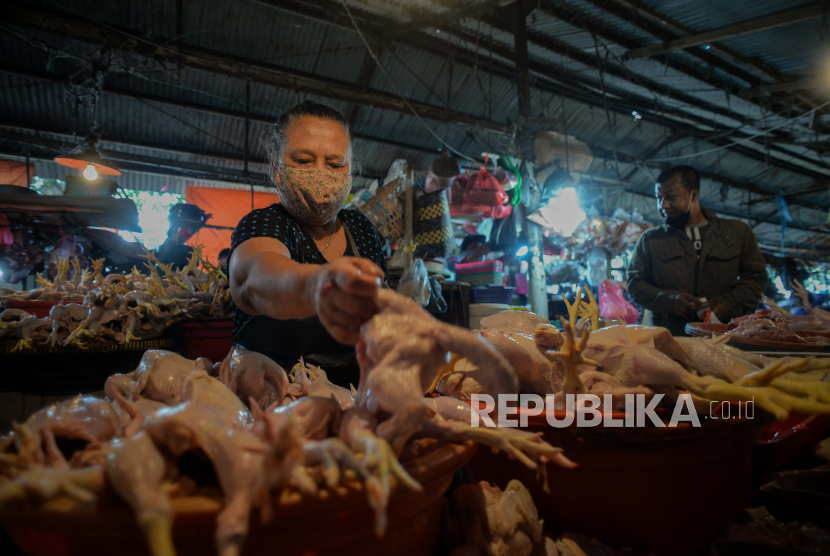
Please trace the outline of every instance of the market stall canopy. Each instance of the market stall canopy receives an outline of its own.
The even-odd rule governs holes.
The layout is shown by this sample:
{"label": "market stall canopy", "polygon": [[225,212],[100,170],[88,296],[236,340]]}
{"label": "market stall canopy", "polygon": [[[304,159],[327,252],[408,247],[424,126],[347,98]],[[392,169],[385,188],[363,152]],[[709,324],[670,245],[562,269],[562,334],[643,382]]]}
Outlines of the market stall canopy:
{"label": "market stall canopy", "polygon": [[23,194],[8,194],[0,194],[0,211],[12,220],[23,217],[29,219],[25,215],[54,216],[59,215],[79,225],[111,228],[135,232],[142,232],[138,222],[138,213],[134,202],[128,199],[119,199],[108,197],[38,196]]}

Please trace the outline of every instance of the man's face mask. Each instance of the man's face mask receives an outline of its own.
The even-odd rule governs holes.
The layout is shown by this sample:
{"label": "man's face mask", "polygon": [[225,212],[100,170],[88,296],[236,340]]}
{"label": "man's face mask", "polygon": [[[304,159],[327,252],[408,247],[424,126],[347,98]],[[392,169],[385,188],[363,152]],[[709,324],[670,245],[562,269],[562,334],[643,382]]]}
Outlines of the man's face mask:
{"label": "man's face mask", "polygon": [[278,172],[279,179],[276,184],[279,194],[280,202],[293,216],[310,225],[323,225],[333,220],[344,205],[351,189],[351,174],[322,169],[303,169],[280,165]]}

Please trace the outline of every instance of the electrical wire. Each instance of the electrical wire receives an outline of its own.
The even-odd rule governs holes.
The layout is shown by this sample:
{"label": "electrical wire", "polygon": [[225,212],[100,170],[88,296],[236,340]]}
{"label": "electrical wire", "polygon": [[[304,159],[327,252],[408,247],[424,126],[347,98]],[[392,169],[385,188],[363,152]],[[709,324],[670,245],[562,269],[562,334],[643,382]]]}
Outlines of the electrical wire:
{"label": "electrical wire", "polygon": [[345,0],[339,0],[344,8],[354,28],[360,37],[367,49],[370,55],[390,85],[401,99],[406,106],[419,121],[426,130],[445,147],[452,152],[465,159],[475,163],[479,161],[459,151],[450,145],[444,140],[431,128],[417,111],[412,106],[395,84],[390,77],[372,49],[359,27],[347,5]]}

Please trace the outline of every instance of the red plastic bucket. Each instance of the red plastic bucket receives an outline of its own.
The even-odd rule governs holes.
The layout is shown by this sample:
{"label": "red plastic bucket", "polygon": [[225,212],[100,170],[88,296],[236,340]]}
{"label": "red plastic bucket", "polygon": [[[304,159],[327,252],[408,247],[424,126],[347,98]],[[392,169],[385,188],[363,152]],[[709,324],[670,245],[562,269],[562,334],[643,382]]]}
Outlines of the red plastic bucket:
{"label": "red plastic bucket", "polygon": [[233,318],[213,318],[181,322],[176,325],[176,330],[182,349],[182,355],[189,359],[195,359],[199,357],[204,357],[215,363],[223,360],[231,349],[233,344]]}
{"label": "red plastic bucket", "polygon": [[748,504],[751,482],[751,453],[764,422],[741,419],[722,421],[701,420],[701,428],[693,428],[685,422],[674,428],[554,428],[548,425],[543,415],[529,418],[529,431],[541,431],[550,444],[564,449],[564,454],[579,467],[566,470],[552,463],[547,465],[550,493],[544,493],[542,480],[519,462],[487,450],[480,450],[468,467],[473,481],[487,480],[504,488],[511,478],[519,479],[529,489],[547,529],[587,533],[613,545],[628,546],[662,555],[680,556],[691,553],[711,539],[721,527],[733,520]]}

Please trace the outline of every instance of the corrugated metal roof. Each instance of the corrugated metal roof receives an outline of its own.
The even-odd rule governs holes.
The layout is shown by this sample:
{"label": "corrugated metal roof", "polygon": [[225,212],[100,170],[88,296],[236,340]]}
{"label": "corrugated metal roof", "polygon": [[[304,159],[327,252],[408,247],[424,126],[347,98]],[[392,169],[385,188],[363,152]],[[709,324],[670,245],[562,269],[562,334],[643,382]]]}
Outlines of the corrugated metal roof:
{"label": "corrugated metal roof", "polygon": [[[336,25],[325,24],[259,2],[224,0],[184,1],[183,20],[178,23],[175,3],[153,0],[101,4],[92,0],[38,0],[29,4],[67,11],[106,26],[127,28],[174,52],[178,24],[186,44],[380,91],[436,106],[446,106],[448,95],[448,56],[454,48],[475,49],[432,27],[422,31],[446,45],[446,56],[393,40],[385,45],[379,56],[389,78],[375,70],[368,83],[357,83],[367,52],[345,17]],[[116,64],[105,79],[107,88],[133,92],[127,95],[104,91],[94,115],[103,130],[105,148],[162,160],[236,171],[242,170],[246,81],[188,67],[164,67],[155,62],[113,51]],[[770,115],[768,106],[729,94],[705,80],[730,81],[736,88],[750,85],[682,51],[670,55],[684,72],[653,59],[622,60],[626,46],[593,36],[580,27],[580,21],[565,22],[536,9],[528,18],[529,31],[585,57],[582,63],[532,44],[529,48],[530,59],[575,75],[595,97],[602,88],[594,62],[598,53],[604,63],[623,69],[625,75],[603,75],[609,99],[622,104],[630,100],[670,109],[698,119],[684,122],[712,134],[743,119],[745,133],[759,133],[774,124],[750,123]],[[5,65],[54,76],[50,82],[0,70],[0,126],[17,125],[48,132],[85,134],[91,124],[84,106],[74,115],[73,98],[55,78],[84,76],[83,65],[101,52],[97,47],[29,29],[4,27],[0,43]],[[368,176],[354,180],[359,187],[384,174],[395,158],[406,158],[422,169],[438,154],[442,139],[469,156],[478,157],[482,151],[507,151],[512,137],[437,121],[422,122],[413,115],[361,106],[354,124],[354,152]],[[623,111],[610,114],[577,98],[563,99],[556,91],[556,76],[540,71],[530,77],[548,84],[531,90],[534,115],[567,122],[567,132],[596,147],[641,159],[669,157],[715,149],[715,143],[670,133],[660,122],[638,121]],[[490,73],[488,43],[513,51],[513,35],[467,17],[459,26],[469,34],[480,33],[477,70],[460,63],[453,64],[450,109],[503,124],[520,116],[515,82],[498,71]],[[815,71],[825,48],[820,36],[820,20],[726,40],[723,44],[747,57],[756,57],[794,79]],[[661,14],[695,30],[708,30],[811,3],[737,0],[724,4],[716,0],[694,2],[645,2]],[[768,165],[725,148],[683,162],[733,180],[744,181],[772,191],[789,192],[814,185],[814,178]],[[362,26],[370,26],[364,15],[402,23],[445,13],[451,8],[474,5],[479,1],[451,2],[444,0],[348,0]],[[622,163],[597,158],[591,170],[595,177],[624,178],[633,194],[613,193],[632,206],[651,202],[654,169]],[[627,41],[642,45],[660,42],[654,36],[584,0],[561,0],[549,4],[566,7],[590,24],[608,27]],[[706,181],[703,199],[714,208],[738,210],[755,216],[770,214],[776,207],[774,197],[761,198]],[[251,82],[251,113],[269,122],[308,94]],[[127,170],[119,181],[134,188],[180,188],[194,179]],[[252,121],[248,138],[252,170],[262,172],[270,123]],[[807,165],[798,156],[816,160],[812,169],[830,173],[812,149],[788,145],[770,159]],[[654,91],[662,86],[736,115],[729,118]],[[807,227],[824,222],[823,210],[791,206],[797,224]],[[788,241],[826,245],[830,235],[789,230]],[[759,224],[755,230],[766,242],[775,242],[776,225]],[[56,177],[67,170],[48,162],[38,162],[38,171]],[[346,102],[310,96],[347,114],[352,107]],[[802,200],[826,207],[827,193],[813,193]],[[801,124],[781,129],[808,138],[809,128]],[[7,154],[20,155],[21,149],[4,140],[0,145]],[[491,56],[497,67],[512,66],[514,59]],[[594,188],[591,192],[600,204],[606,193]],[[751,145],[763,160],[765,148]],[[330,6],[338,15],[343,11],[336,2]],[[149,96],[164,98],[167,102],[148,100]]]}

